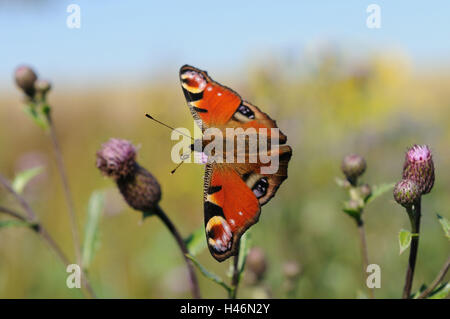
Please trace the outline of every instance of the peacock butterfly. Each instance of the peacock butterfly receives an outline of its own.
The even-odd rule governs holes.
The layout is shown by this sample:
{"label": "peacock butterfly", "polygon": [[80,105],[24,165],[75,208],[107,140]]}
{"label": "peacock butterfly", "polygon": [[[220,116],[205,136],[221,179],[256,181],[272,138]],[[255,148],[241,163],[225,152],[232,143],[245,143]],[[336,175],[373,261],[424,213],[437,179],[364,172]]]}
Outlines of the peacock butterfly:
{"label": "peacock butterfly", "polygon": [[[228,128],[240,128],[244,129],[253,128],[257,138],[270,146],[274,145],[273,131],[278,132],[276,138],[277,147],[269,150],[270,156],[278,160],[277,171],[263,173],[263,168],[269,165],[266,160],[249,161],[252,152],[248,146],[242,148],[234,147],[231,152],[232,160],[242,155],[246,161],[207,161],[204,182],[204,218],[207,243],[211,254],[217,261],[222,261],[238,253],[240,238],[247,229],[258,221],[262,205],[266,204],[275,194],[280,185],[287,177],[288,164],[292,154],[291,146],[285,145],[287,137],[279,131],[275,122],[266,114],[262,112],[255,106],[244,100],[234,91],[216,82],[209,77],[207,72],[188,65],[183,65],[179,73],[182,89],[194,119],[201,128],[203,133],[202,146],[205,150],[211,141],[204,138],[207,128],[215,128],[222,132],[225,141],[234,140],[235,136],[230,136]],[[226,154],[231,155],[228,148]],[[262,152],[259,147],[256,152]],[[249,137],[243,136],[244,140]],[[206,154],[210,158],[211,154]]]}

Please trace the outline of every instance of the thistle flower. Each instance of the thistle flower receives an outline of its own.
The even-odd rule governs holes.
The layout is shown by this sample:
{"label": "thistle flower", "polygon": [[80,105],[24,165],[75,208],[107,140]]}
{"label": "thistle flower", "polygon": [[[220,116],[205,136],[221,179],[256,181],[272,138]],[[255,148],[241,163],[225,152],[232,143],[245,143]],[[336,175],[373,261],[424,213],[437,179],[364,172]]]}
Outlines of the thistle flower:
{"label": "thistle flower", "polygon": [[404,207],[409,208],[419,200],[421,195],[420,189],[416,182],[412,180],[408,179],[404,179],[397,183],[394,188],[393,194],[395,201]]}
{"label": "thistle flower", "polygon": [[101,149],[97,153],[97,160],[96,165],[105,176],[111,177],[115,180],[133,175],[136,169],[136,158],[137,150],[130,142],[121,139],[111,138],[108,142],[102,144]]}
{"label": "thistle flower", "polygon": [[24,66],[19,66],[15,71],[14,75],[17,86],[23,90],[26,95],[30,97],[34,97],[35,92],[35,88],[34,86],[37,79],[37,76],[33,69],[27,66],[23,65]]}
{"label": "thistle flower", "polygon": [[418,186],[421,194],[426,194],[430,192],[434,184],[435,177],[434,166],[431,151],[427,145],[417,146],[419,145],[415,145],[408,150],[405,156],[405,161],[403,169],[402,179],[409,179],[415,182]]}
{"label": "thistle flower", "polygon": [[352,155],[347,155],[343,160],[341,166],[342,171],[346,177],[349,182],[353,185],[356,185],[357,178],[361,176],[365,171],[366,169],[366,162],[364,158],[360,156],[355,154],[350,154]]}
{"label": "thistle flower", "polygon": [[128,205],[135,209],[143,212],[146,214],[158,209],[158,203],[161,198],[161,191],[159,183],[153,175],[144,168],[139,165],[136,161],[136,149],[129,141],[114,138],[103,144],[101,148],[97,153],[97,166],[103,174],[114,179],[119,189]]}
{"label": "thistle flower", "polygon": [[96,165],[103,174],[114,179],[120,191],[128,205],[137,210],[141,211],[144,218],[154,214],[160,218],[175,239],[180,249],[185,260],[188,271],[190,287],[194,298],[200,298],[200,292],[192,261],[187,256],[189,252],[182,237],[170,219],[159,206],[159,202],[161,198],[161,189],[159,183],[153,175],[136,162],[136,148],[131,142],[121,139],[112,138],[101,146],[101,148],[97,153],[97,158]]}

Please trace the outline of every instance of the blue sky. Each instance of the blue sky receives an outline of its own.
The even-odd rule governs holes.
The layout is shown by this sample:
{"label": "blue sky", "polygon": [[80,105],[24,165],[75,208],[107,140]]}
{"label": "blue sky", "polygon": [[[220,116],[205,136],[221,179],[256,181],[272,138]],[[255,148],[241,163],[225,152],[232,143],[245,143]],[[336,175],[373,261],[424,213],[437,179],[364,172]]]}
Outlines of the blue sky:
{"label": "blue sky", "polygon": [[[450,1],[408,1],[404,0],[376,1],[350,0],[338,1],[179,1],[59,0],[0,0],[0,86],[4,87],[11,79],[12,70],[17,65],[25,62],[37,67],[41,73],[54,80],[81,81],[85,83],[107,81],[118,75],[130,80],[151,77],[152,71],[164,69],[168,72],[177,72],[181,64],[188,63],[206,69],[237,70],[253,59],[289,51],[300,52],[307,46],[317,42],[330,41],[356,51],[377,51],[398,49],[408,54],[416,65],[439,61],[447,61],[450,51]],[[371,2],[381,6],[381,29],[370,29],[366,27],[366,8]],[[66,25],[67,14],[66,9],[71,2],[81,6],[81,29],[69,29]],[[22,5],[27,2],[35,4]]]}

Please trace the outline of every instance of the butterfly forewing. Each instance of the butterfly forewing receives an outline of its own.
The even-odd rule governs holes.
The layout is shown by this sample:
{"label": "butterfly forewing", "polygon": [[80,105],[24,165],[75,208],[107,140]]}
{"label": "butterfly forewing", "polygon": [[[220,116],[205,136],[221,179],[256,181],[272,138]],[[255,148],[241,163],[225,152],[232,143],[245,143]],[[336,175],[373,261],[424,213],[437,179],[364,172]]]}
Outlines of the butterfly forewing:
{"label": "butterfly forewing", "polygon": [[[292,154],[291,148],[285,144],[287,139],[285,135],[278,130],[275,141],[278,145],[274,148],[271,129],[277,129],[276,123],[266,114],[250,103],[242,100],[236,92],[212,80],[206,72],[190,66],[186,65],[180,69],[180,79],[183,91],[194,118],[204,133],[207,128],[216,128],[222,132],[224,146],[222,156],[222,161],[209,162],[206,167],[204,190],[204,206],[206,237],[209,249],[213,257],[219,261],[223,261],[229,257],[238,253],[239,243],[240,238],[247,229],[258,221],[260,213],[260,207],[269,201],[275,194],[280,185],[287,177],[287,167]],[[230,150],[225,151],[227,142],[237,137],[227,134],[227,128],[241,129],[245,130],[244,141],[250,140],[249,136],[256,135],[257,139],[265,142],[267,146],[266,155],[271,161],[261,161],[259,156],[263,153],[259,148],[251,149],[246,143],[244,148],[239,149],[237,145]],[[275,157],[278,165],[275,171],[267,173],[263,169],[270,165]],[[211,141],[203,138],[203,147],[207,146]],[[257,153],[257,161],[250,161],[253,153]],[[226,161],[227,156],[233,159],[231,163]],[[244,162],[237,161],[237,157],[244,158]]]}

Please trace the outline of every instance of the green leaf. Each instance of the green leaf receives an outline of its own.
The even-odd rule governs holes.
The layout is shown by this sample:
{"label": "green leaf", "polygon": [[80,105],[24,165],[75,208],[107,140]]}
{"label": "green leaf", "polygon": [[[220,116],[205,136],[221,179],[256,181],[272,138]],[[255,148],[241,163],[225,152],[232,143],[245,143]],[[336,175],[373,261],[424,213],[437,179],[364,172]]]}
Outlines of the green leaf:
{"label": "green leaf", "polygon": [[359,220],[361,216],[360,211],[354,209],[344,208],[343,211],[351,217],[357,220]]}
{"label": "green leaf", "polygon": [[16,220],[3,220],[1,221],[0,222],[0,228],[17,227],[28,227],[34,225],[32,224],[24,221]]}
{"label": "green leaf", "polygon": [[247,232],[241,237],[240,242],[239,254],[238,265],[239,276],[241,276],[244,270],[245,266],[246,259],[248,255],[251,245],[251,235],[249,231],[247,229]]}
{"label": "green leaf", "polygon": [[418,298],[422,293],[422,292],[426,290],[427,286],[428,285],[422,284],[418,290],[418,291],[414,293],[409,297],[412,299],[418,299]]}
{"label": "green leaf", "polygon": [[185,239],[185,244],[188,250],[190,255],[195,256],[202,251],[207,248],[205,237],[205,229],[204,227],[200,227],[200,228],[196,230]]}
{"label": "green leaf", "polygon": [[38,166],[23,171],[17,174],[12,183],[12,186],[14,190],[18,193],[22,193],[25,187],[28,183],[30,181],[35,177],[40,174],[43,170],[43,167]]}
{"label": "green leaf", "polygon": [[450,224],[449,220],[448,220],[444,217],[443,217],[438,214],[437,213],[437,217],[445,233],[445,235],[450,241]]}
{"label": "green leaf", "polygon": [[30,102],[29,104],[25,105],[24,110],[31,118],[37,125],[44,129],[48,129],[49,125],[49,124],[38,104]]}
{"label": "green leaf", "polygon": [[366,202],[366,203],[370,203],[371,202],[385,193],[393,189],[395,185],[395,183],[384,183],[386,184],[376,185],[374,186],[371,195],[367,197]]}
{"label": "green leaf", "polygon": [[87,218],[85,226],[82,256],[82,263],[84,268],[86,269],[89,267],[92,260],[95,252],[98,247],[98,228],[101,216],[104,206],[104,197],[103,193],[98,191],[94,191],[91,196],[88,205],[87,214]]}
{"label": "green leaf", "polygon": [[449,296],[450,290],[450,284],[448,281],[447,283],[443,283],[438,286],[427,298],[428,299],[443,299],[447,297],[448,294]]}
{"label": "green leaf", "polygon": [[400,255],[410,246],[411,242],[412,236],[411,232],[403,229],[401,229],[398,236],[399,240],[400,251]]}
{"label": "green leaf", "polygon": [[232,290],[232,287],[231,287],[224,282],[221,277],[211,272],[210,272],[203,266],[192,256],[186,253],[186,257],[191,260],[204,276],[210,280],[218,284],[224,288],[229,292],[233,291]]}

